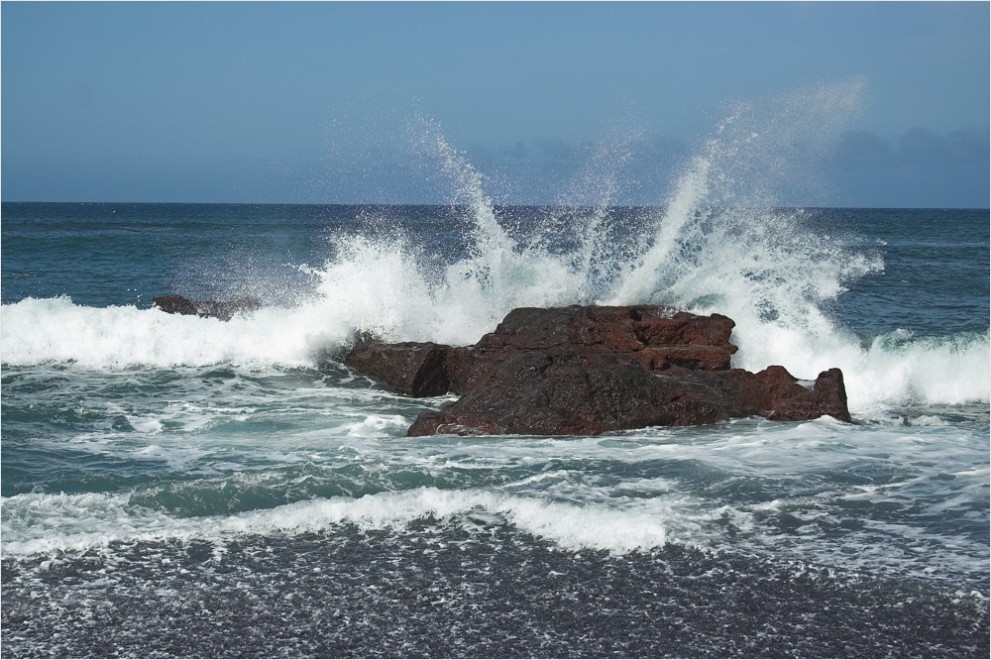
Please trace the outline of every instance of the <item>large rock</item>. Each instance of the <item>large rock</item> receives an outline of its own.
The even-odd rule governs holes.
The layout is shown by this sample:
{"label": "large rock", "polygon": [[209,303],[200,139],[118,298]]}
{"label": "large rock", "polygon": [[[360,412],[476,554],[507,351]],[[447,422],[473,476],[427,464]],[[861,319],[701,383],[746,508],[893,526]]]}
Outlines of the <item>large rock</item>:
{"label": "large rock", "polygon": [[634,364],[589,364],[560,357],[554,358],[526,352],[507,361],[483,389],[468,394],[444,409],[420,414],[407,433],[411,436],[442,434],[474,435],[479,434],[592,435],[610,431],[657,426],[677,426],[707,424],[738,417],[759,416],[781,421],[807,420],[827,415],[849,422],[841,374],[835,369],[821,373],[812,389],[806,388],[780,366],[771,367],[756,374],[740,370],[709,372],[674,367],[654,374]]}
{"label": "large rock", "polygon": [[526,352],[537,352],[550,356],[577,355],[586,363],[637,363],[647,371],[659,371],[675,366],[707,370],[728,369],[737,347],[729,342],[734,322],[727,317],[716,314],[704,317],[657,306],[585,307],[576,305],[562,308],[519,308],[511,311],[492,333],[485,335],[472,347],[461,349],[450,357],[447,367],[454,393],[462,394],[482,388],[497,368],[513,355]]}
{"label": "large rock", "polygon": [[254,298],[243,298],[220,301],[196,301],[177,295],[172,294],[153,298],[153,306],[167,313],[217,318],[224,321],[229,321],[236,313],[255,311],[260,307],[260,303]]}
{"label": "large rock", "polygon": [[665,425],[689,425],[711,423],[740,414],[733,407],[724,381],[701,379],[688,372],[677,377],[652,374],[634,363],[611,363],[589,364],[574,356],[550,356],[528,351],[510,358],[493,375],[485,387],[466,395],[445,409],[420,415],[407,433],[412,436],[446,433],[481,434],[591,435],[613,430]]}
{"label": "large rock", "polygon": [[412,396],[435,396],[451,391],[463,397],[440,410],[420,415],[409,430],[408,435],[454,434],[498,434],[585,435],[651,426],[707,424],[735,417],[758,415],[777,420],[802,420],[827,415],[849,421],[842,375],[836,368],[822,373],[812,387],[807,387],[778,365],[755,374],[730,367],[730,356],[738,349],[729,341],[734,322],[718,313],[705,317],[654,306],[598,307],[575,306],[550,309],[523,308],[512,311],[495,330],[470,347],[450,347],[428,343],[387,344],[364,335],[358,339],[347,359],[348,365],[395,391]]}

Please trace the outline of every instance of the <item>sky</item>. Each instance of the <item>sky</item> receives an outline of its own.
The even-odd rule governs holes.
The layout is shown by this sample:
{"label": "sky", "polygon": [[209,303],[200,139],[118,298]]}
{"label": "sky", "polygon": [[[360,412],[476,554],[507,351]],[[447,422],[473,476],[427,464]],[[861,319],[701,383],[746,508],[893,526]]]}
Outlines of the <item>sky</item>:
{"label": "sky", "polygon": [[4,1],[0,6],[0,130],[0,195],[4,201],[230,202],[272,203],[445,203],[456,199],[466,179],[452,168],[479,173],[486,194],[499,203],[573,203],[606,197],[610,203],[664,203],[694,158],[718,156],[711,140],[726,140],[727,119],[737,119],[765,143],[750,156],[747,173],[761,172],[761,188],[784,206],[989,207],[989,2],[440,2],[436,3],[240,2],[41,3]]}

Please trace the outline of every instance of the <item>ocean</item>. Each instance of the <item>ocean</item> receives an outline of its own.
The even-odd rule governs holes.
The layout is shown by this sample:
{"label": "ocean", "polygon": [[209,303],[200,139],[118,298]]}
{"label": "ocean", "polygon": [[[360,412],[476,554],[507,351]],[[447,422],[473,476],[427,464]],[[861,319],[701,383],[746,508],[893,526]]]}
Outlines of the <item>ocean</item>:
{"label": "ocean", "polygon": [[[658,206],[572,205],[494,206],[468,167],[456,203],[447,206],[3,203],[2,208],[2,655],[18,657],[989,657],[989,210],[804,208],[729,203],[711,194],[710,162],[702,158]],[[390,339],[473,344],[514,307],[655,302],[734,318],[735,366],[756,370],[779,363],[801,379],[833,366],[843,369],[853,421],[772,422],[756,417],[694,428],[650,428],[592,437],[404,437],[415,416],[454,399],[401,397],[346,369],[341,359],[358,329]],[[197,299],[258,298],[263,307],[229,320],[172,315],[151,308],[151,298],[169,292]]]}

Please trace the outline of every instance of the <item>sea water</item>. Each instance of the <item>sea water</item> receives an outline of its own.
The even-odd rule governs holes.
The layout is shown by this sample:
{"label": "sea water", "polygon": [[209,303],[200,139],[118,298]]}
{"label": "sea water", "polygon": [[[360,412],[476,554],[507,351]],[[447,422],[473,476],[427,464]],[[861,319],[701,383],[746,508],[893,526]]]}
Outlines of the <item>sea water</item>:
{"label": "sea water", "polygon": [[[2,209],[2,653],[8,657],[504,656],[988,656],[989,555],[989,214],[987,210],[779,208],[761,194],[730,196],[755,133],[728,128],[721,126],[656,207],[617,207],[606,184],[600,203],[530,207],[495,206],[486,195],[483,177],[436,133],[427,133],[458,194],[447,206],[350,206],[4,203]],[[415,416],[453,400],[403,398],[348,370],[341,361],[356,330],[390,339],[473,344],[515,306],[657,303],[734,318],[735,366],[756,370],[778,363],[803,380],[833,366],[844,371],[853,423],[827,418],[785,423],[752,418],[693,428],[649,428],[591,437],[404,437]],[[226,322],[153,310],[150,298],[169,292],[197,299],[258,298],[263,307]]]}

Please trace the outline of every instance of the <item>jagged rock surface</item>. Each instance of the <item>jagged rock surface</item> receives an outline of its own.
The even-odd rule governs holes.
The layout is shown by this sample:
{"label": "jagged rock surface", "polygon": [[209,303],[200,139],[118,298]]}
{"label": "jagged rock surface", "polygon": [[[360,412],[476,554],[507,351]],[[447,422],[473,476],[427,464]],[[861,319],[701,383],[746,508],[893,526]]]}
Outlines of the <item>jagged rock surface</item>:
{"label": "jagged rock surface", "polygon": [[441,410],[421,414],[408,431],[408,435],[477,434],[588,435],[650,426],[707,424],[735,417],[759,415],[776,420],[805,420],[827,415],[850,421],[842,375],[838,368],[821,373],[812,388],[805,387],[780,365],[755,373],[730,368],[731,355],[738,349],[729,341],[735,322],[722,315],[699,316],[658,306],[573,306],[561,308],[521,308],[512,311],[496,329],[470,348],[411,342],[389,344],[364,335],[358,338],[346,360],[349,366],[398,392],[411,396],[436,396],[450,391],[463,396]]}

